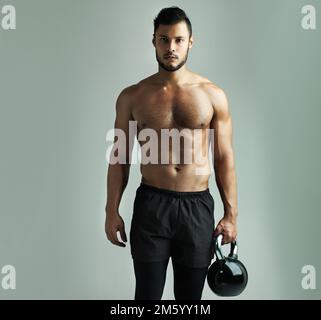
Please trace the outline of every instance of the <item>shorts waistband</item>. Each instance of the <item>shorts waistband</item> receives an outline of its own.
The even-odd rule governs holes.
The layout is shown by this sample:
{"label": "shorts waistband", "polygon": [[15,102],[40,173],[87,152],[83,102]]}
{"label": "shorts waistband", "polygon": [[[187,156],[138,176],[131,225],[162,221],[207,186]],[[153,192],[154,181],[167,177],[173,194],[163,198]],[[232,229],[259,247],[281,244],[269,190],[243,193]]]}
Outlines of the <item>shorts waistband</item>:
{"label": "shorts waistband", "polygon": [[159,194],[165,194],[169,196],[178,197],[194,197],[201,196],[207,194],[209,194],[209,188],[199,191],[184,191],[184,192],[167,189],[160,188],[146,184],[142,182],[141,182],[139,187],[138,187],[137,191],[146,191],[155,192]]}

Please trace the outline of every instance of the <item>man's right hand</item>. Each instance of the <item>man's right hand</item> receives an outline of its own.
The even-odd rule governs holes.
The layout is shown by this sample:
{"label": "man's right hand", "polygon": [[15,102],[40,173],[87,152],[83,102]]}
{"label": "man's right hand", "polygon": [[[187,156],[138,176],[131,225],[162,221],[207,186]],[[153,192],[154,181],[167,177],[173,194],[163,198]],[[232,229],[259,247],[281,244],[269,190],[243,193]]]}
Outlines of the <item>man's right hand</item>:
{"label": "man's right hand", "polygon": [[122,247],[126,247],[125,243],[119,241],[117,237],[117,231],[119,231],[121,236],[121,239],[125,242],[127,242],[127,237],[125,231],[125,227],[124,222],[122,218],[119,214],[118,212],[116,213],[106,213],[105,228],[105,232],[107,236],[107,239],[113,243],[114,244]]}

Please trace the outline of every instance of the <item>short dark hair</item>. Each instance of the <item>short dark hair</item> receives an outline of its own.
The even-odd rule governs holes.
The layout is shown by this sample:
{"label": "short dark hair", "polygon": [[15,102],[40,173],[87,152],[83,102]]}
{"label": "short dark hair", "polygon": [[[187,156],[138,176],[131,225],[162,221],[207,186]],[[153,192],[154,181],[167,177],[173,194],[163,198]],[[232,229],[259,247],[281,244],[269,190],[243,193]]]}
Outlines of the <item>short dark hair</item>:
{"label": "short dark hair", "polygon": [[160,24],[167,25],[173,25],[182,21],[185,21],[186,24],[191,38],[192,34],[192,26],[190,21],[186,14],[183,10],[176,6],[171,6],[173,7],[164,8],[159,12],[157,16],[154,20],[154,33],[155,35],[156,31]]}

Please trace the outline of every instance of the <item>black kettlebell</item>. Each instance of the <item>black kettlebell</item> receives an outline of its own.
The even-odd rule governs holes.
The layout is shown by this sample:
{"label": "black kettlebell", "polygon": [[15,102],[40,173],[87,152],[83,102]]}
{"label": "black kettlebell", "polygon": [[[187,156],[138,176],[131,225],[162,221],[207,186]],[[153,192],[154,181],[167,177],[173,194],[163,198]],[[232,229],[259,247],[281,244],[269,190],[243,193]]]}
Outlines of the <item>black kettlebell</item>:
{"label": "black kettlebell", "polygon": [[207,277],[207,281],[209,286],[213,292],[219,296],[235,296],[240,294],[245,288],[247,284],[248,280],[248,274],[246,269],[243,263],[238,260],[237,251],[237,245],[236,241],[231,242],[231,249],[229,255],[226,257],[223,256],[221,249],[221,244],[223,236],[224,235],[220,234],[214,239],[214,251],[217,259],[212,263],[208,269]]}

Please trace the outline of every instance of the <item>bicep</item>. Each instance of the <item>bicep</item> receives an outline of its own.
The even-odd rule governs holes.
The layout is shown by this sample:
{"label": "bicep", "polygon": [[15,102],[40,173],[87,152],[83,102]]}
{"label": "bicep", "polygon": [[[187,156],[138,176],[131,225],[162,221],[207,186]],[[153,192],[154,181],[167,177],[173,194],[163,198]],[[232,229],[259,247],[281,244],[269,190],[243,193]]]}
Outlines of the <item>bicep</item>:
{"label": "bicep", "polygon": [[124,131],[128,131],[129,129],[129,121],[132,119],[130,105],[130,98],[128,93],[125,88],[119,95],[117,98],[116,103],[116,114],[115,121],[114,125],[115,129],[120,129]]}
{"label": "bicep", "polygon": [[215,97],[214,104],[214,114],[213,118],[211,122],[211,129],[214,129],[214,136],[212,142],[212,149],[214,161],[220,160],[232,154],[232,120],[229,108],[228,101],[224,92],[221,89],[219,93]]}
{"label": "bicep", "polygon": [[114,142],[117,142],[117,148],[121,147],[121,149],[125,153],[127,157],[127,161],[133,145],[135,135],[130,133],[134,130],[130,130],[130,125],[133,125],[133,120],[131,112],[130,97],[126,89],[124,89],[119,95],[116,102],[116,115],[114,125],[115,133],[114,138]]}

